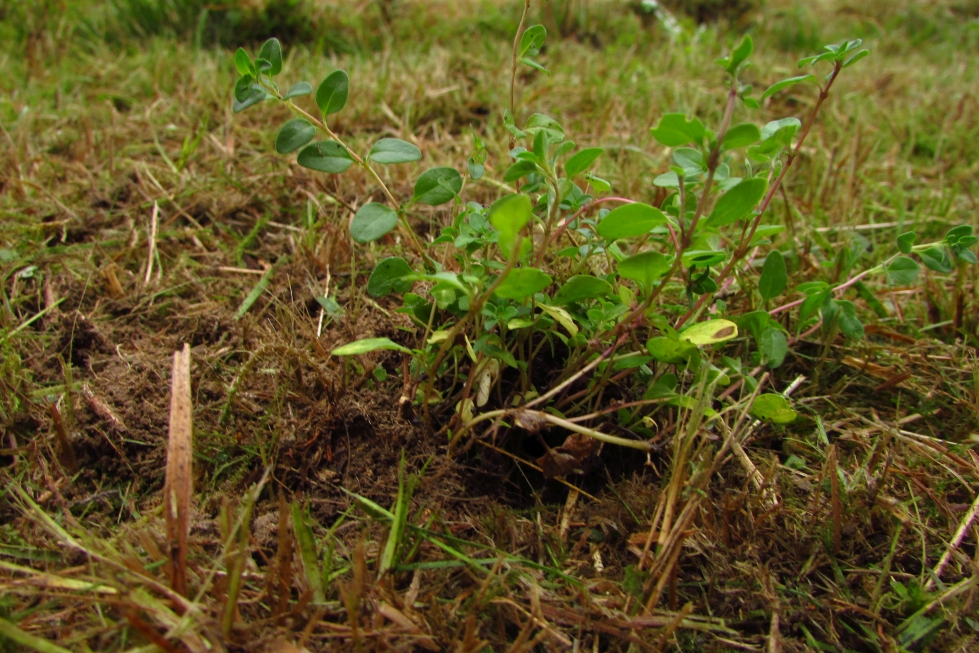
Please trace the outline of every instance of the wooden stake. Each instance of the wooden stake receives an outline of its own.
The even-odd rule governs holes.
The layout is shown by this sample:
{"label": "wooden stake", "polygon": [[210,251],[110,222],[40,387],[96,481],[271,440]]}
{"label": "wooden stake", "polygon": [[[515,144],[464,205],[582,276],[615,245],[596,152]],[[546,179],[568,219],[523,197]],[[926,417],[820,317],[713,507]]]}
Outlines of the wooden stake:
{"label": "wooden stake", "polygon": [[192,467],[192,415],[190,373],[190,345],[185,343],[182,350],[174,353],[172,373],[171,400],[166,478],[164,497],[167,534],[171,566],[171,589],[187,597],[187,557],[191,502],[193,490]]}

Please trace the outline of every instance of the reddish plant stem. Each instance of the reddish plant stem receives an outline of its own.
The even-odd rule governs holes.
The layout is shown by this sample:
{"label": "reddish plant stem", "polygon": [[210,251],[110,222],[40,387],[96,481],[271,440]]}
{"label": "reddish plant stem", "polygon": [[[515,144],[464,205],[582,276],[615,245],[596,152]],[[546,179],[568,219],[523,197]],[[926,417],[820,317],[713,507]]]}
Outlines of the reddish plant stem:
{"label": "reddish plant stem", "polygon": [[[764,214],[778,190],[788,171],[796,159],[813,125],[823,103],[828,98],[829,92],[843,66],[838,61],[825,86],[821,88],[817,101],[804,127],[796,146],[788,156],[785,164],[763,200],[759,208],[759,213],[752,222],[750,226],[743,231],[741,240],[733,255],[731,260],[720,272],[715,282],[720,283],[731,275],[738,261],[744,258],[747,253],[751,240]],[[688,320],[701,309],[703,305],[713,295],[709,293],[700,296],[694,306],[676,322],[675,328],[679,328]]]}
{"label": "reddish plant stem", "polygon": [[[705,210],[716,171],[719,164],[722,142],[730,125],[737,98],[737,79],[733,79],[724,115],[717,136],[717,144],[709,154],[707,163],[708,175],[696,211],[688,229],[684,228],[685,207],[681,205],[680,210],[681,244],[684,251],[690,246],[696,227]],[[678,251],[677,256],[682,256],[682,251]]]}

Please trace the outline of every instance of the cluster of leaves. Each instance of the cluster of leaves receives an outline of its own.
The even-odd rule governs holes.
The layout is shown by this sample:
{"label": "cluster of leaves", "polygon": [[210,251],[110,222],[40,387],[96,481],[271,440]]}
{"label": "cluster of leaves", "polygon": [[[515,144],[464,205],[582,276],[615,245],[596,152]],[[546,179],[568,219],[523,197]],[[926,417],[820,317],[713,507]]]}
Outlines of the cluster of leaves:
{"label": "cluster of leaves", "polygon": [[[417,147],[400,139],[382,138],[360,157],[328,127],[327,117],[344,109],[350,86],[346,72],[334,71],[321,82],[314,94],[318,117],[299,107],[293,100],[313,93],[313,85],[301,81],[282,94],[274,79],[282,70],[281,47],[274,38],[265,44],[254,61],[241,49],[234,59],[241,77],[235,88],[235,112],[271,98],[283,102],[297,115],[279,129],[274,146],[282,155],[298,151],[299,166],[338,175],[357,163],[371,173],[389,202],[364,204],[354,215],[350,228],[352,240],[367,244],[400,227],[417,250],[414,262],[397,255],[378,262],[365,289],[373,296],[402,295],[404,311],[424,334],[414,350],[382,337],[356,341],[332,351],[339,357],[390,348],[411,354],[418,403],[455,406],[457,430],[471,423],[494,394],[503,407],[531,406],[549,398],[593,370],[575,405],[596,408],[611,380],[630,389],[618,395],[639,409],[617,412],[622,425],[634,434],[647,435],[642,408],[658,403],[690,407],[693,400],[681,388],[716,388],[739,380],[752,392],[761,369],[782,366],[794,336],[775,315],[797,306],[796,334],[821,322],[828,333],[858,338],[864,334],[854,303],[838,298],[850,285],[811,280],[794,288],[805,299],[771,308],[787,291],[789,279],[783,254],[772,248],[757,279],[758,309],[724,319],[722,301],[710,319],[701,319],[710,298],[724,285],[753,274],[748,252],[771,245],[784,226],[765,222],[768,207],[840,72],[869,54],[858,40],[827,46],[823,53],[799,61],[799,68],[829,66],[826,76],[809,73],[777,82],[756,99],[751,86],[740,82],[754,48],[748,36],[728,56],[717,61],[730,80],[726,111],[716,131],[684,113],[665,114],[651,132],[658,143],[672,150],[672,165],[651,183],[668,191],[659,207],[611,195],[611,183],[590,172],[605,151],[598,147],[578,148],[555,118],[536,112],[519,126],[510,110],[503,113],[503,124],[516,143],[502,179],[520,189],[487,206],[461,198],[463,175],[452,167],[437,167],[419,174],[411,198],[399,202],[374,171],[374,166],[417,162],[423,157]],[[881,273],[895,286],[913,283],[919,271],[916,255],[932,271],[951,272],[954,263],[974,263],[972,227],[955,227],[942,242],[915,245],[913,233],[898,237],[898,253],[860,276]],[[793,116],[759,125],[732,120],[737,110],[757,110],[764,99],[798,83],[818,86],[818,102],[805,124]],[[424,247],[412,233],[407,217],[415,204],[440,205],[453,202],[453,221]],[[536,60],[547,35],[543,25],[528,27],[517,44],[513,60],[546,72]],[[753,413],[779,422],[796,417],[782,395],[757,396]],[[562,362],[546,381],[558,385],[547,392],[534,384],[533,366],[545,354]],[[485,175],[486,149],[474,132],[466,172],[473,180]],[[754,344],[716,357],[711,349],[734,339]],[[550,413],[562,416],[570,401],[549,403]],[[751,370],[735,352],[748,353]]]}

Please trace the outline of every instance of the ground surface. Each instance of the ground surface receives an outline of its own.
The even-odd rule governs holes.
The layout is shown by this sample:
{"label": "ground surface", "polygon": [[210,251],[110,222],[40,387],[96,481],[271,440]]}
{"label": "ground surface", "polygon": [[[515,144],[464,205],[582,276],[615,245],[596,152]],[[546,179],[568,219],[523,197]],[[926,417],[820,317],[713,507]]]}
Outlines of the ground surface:
{"label": "ground surface", "polygon": [[[609,446],[580,473],[548,480],[530,463],[545,452],[534,438],[487,439],[449,457],[444,427],[454,406],[436,406],[428,423],[419,407],[403,407],[406,361],[392,351],[351,362],[328,355],[332,348],[363,337],[386,337],[409,345],[422,335],[391,297],[374,300],[362,291],[374,263],[402,246],[394,238],[361,247],[348,237],[349,210],[379,196],[365,172],[336,177],[306,171],[271,147],[285,110],[269,106],[232,114],[233,53],[197,35],[133,35],[108,8],[38,3],[36,8],[4,5],[0,251],[0,479],[0,650],[201,650],[610,650],[977,650],[976,584],[979,577],[975,501],[979,480],[979,345],[976,270],[927,277],[910,290],[873,286],[882,312],[853,292],[869,335],[861,342],[804,338],[772,380],[780,392],[802,375],[793,397],[802,418],[786,427],[760,425],[745,443],[762,488],[736,459],[728,459],[699,493],[672,560],[657,559],[650,526],[671,477],[668,447],[649,456]],[[953,224],[979,225],[979,35],[974,4],[772,3],[722,27],[682,22],[678,35],[624,3],[574,2],[542,15],[552,34],[543,56],[553,75],[525,74],[517,81],[521,117],[537,111],[558,115],[578,143],[608,149],[598,171],[622,196],[658,201],[651,180],[669,166],[668,154],[647,133],[665,111],[688,111],[715,122],[723,110],[723,83],[713,64],[746,28],[756,36],[754,82],[760,87],[793,73],[796,60],[842,38],[862,37],[873,54],[839,83],[773,213],[789,224],[793,248],[844,248],[854,232],[865,240],[865,268],[892,252],[895,235],[908,230],[939,238]],[[464,168],[473,128],[488,145],[487,181],[471,182],[465,198],[487,204],[500,196],[508,146],[500,115],[507,102],[510,48],[520,11],[515,3],[402,3],[310,10],[318,36],[286,24],[286,78],[317,80],[339,66],[351,74],[350,102],[332,126],[361,151],[382,135],[413,141],[427,164]],[[166,465],[172,353],[190,343],[195,467],[189,567],[191,603],[172,596],[161,500]],[[353,501],[353,493],[390,509],[397,501],[401,460],[412,494],[398,568],[377,578],[390,522]],[[769,101],[762,120],[805,113],[815,98],[801,90]],[[410,216],[423,240],[452,219],[450,204]],[[409,194],[417,169],[389,167],[385,183]],[[681,417],[665,410],[653,416],[665,444]],[[321,297],[335,298],[343,315],[322,315]],[[794,284],[822,270],[795,269]]]}

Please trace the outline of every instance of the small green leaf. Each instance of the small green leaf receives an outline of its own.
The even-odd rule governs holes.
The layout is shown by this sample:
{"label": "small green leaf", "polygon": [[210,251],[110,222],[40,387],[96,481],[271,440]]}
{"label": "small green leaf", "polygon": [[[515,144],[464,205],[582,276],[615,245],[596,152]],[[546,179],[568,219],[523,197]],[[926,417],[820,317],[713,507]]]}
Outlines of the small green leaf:
{"label": "small green leaf", "polygon": [[952,271],[952,264],[945,249],[940,246],[935,246],[918,252],[926,266],[932,270],[941,273],[948,273]]}
{"label": "small green leaf", "polygon": [[[434,206],[444,204],[452,200],[461,190],[463,181],[461,176],[456,169],[448,167],[438,167],[426,171],[416,180],[412,201]],[[445,183],[449,188],[444,187],[441,182]]]}
{"label": "small green leaf", "polygon": [[671,188],[679,189],[679,177],[677,172],[671,170],[658,176],[654,179],[653,184],[658,187]]}
{"label": "small green leaf", "polygon": [[579,275],[569,278],[559,289],[552,300],[555,305],[564,305],[574,302],[602,297],[608,295],[612,290],[611,284],[604,280],[590,275]]}
{"label": "small green leaf", "polygon": [[587,148],[578,152],[566,161],[564,167],[566,176],[570,179],[575,176],[585,171],[605,152],[604,148]]}
{"label": "small green leaf", "polygon": [[336,174],[344,172],[353,164],[353,160],[348,151],[339,143],[335,141],[321,141],[312,144],[301,150],[297,158],[298,164],[309,169],[321,172]]}
{"label": "small green leaf", "polygon": [[769,327],[764,330],[759,341],[759,347],[763,360],[768,367],[773,368],[779,367],[783,363],[788,351],[788,345],[784,334],[780,329]]}
{"label": "small green leaf", "polygon": [[349,87],[349,78],[346,72],[338,69],[326,77],[321,83],[316,92],[315,100],[317,105],[325,116],[338,112],[343,109],[348,99]]}
{"label": "small green leaf", "polygon": [[672,262],[670,258],[659,252],[648,251],[627,258],[617,263],[617,270],[620,277],[638,282],[645,288],[649,289],[655,281],[661,277],[670,269]]}
{"label": "small green leaf", "polygon": [[597,193],[603,193],[611,190],[611,184],[606,180],[592,174],[589,172],[583,176]]}
{"label": "small green leaf", "polygon": [[286,123],[279,131],[276,137],[275,144],[276,151],[281,154],[285,154],[290,153],[308,144],[314,137],[317,129],[310,123],[303,119],[293,119]]}
{"label": "small green leaf", "polygon": [[494,295],[504,299],[521,300],[531,296],[549,286],[552,282],[552,277],[536,268],[518,268],[510,271],[497,287]]}
{"label": "small green leaf", "polygon": [[750,333],[755,340],[760,343],[761,335],[768,326],[771,321],[771,317],[767,311],[759,310],[746,313],[740,317],[737,322],[739,329]]}
{"label": "small green leaf", "polygon": [[753,41],[750,35],[745,35],[742,40],[732,53],[727,62],[726,67],[727,71],[732,75],[736,74],[739,67],[753,53]]}
{"label": "small green leaf", "polygon": [[[959,225],[950,229],[946,234],[945,239],[950,245],[958,243],[961,239],[973,237],[973,227],[970,225]],[[975,243],[974,239],[971,243]]]}
{"label": "small green leaf", "polygon": [[597,226],[597,233],[608,241],[647,234],[650,230],[667,222],[667,217],[661,210],[642,203],[631,203],[618,206],[606,215]]}
{"label": "small green leaf", "polygon": [[764,419],[779,424],[785,424],[790,423],[797,418],[797,413],[792,409],[791,405],[787,399],[780,394],[766,393],[756,397],[749,411],[750,414],[757,419]]}
{"label": "small green leaf", "polygon": [[260,49],[258,57],[269,62],[271,67],[268,73],[271,77],[277,75],[281,72],[283,63],[282,56],[281,45],[278,39],[274,38],[269,38]]}
{"label": "small green leaf", "polygon": [[696,324],[686,329],[679,334],[680,338],[698,346],[711,345],[729,340],[738,336],[738,327],[734,322],[723,319],[714,319]]}
{"label": "small green leaf", "polygon": [[916,232],[907,232],[898,236],[897,241],[898,249],[904,254],[910,254],[917,237]]}
{"label": "small green leaf", "polygon": [[808,75],[797,76],[780,81],[774,84],[765,91],[761,97],[762,101],[774,94],[784,89],[797,84],[811,82],[815,82],[815,76],[811,74],[806,74]]}
{"label": "small green leaf", "polygon": [[379,350],[395,350],[410,354],[411,350],[394,342],[388,338],[372,338],[355,341],[331,350],[331,354],[335,356],[343,356],[360,355]]}
{"label": "small green leaf", "polygon": [[394,164],[417,161],[421,159],[422,155],[421,151],[414,145],[403,140],[392,138],[384,138],[375,143],[368,156],[373,161],[383,164]]}
{"label": "small green leaf", "polygon": [[257,93],[264,98],[264,94],[258,89],[254,87],[254,77],[249,74],[241,77],[237,80],[234,89],[234,96],[236,101],[243,102],[250,96]]}
{"label": "small green leaf", "polygon": [[919,266],[914,260],[908,257],[899,256],[886,267],[886,274],[890,285],[905,286],[913,284],[917,278],[919,273]]}
{"label": "small green leaf", "polygon": [[498,242],[501,251],[506,258],[510,257],[517,248],[517,240],[521,231],[531,219],[532,213],[532,206],[528,196],[521,194],[511,194],[496,201],[489,210],[489,218],[492,225],[499,233]]}
{"label": "small green leaf", "polygon": [[761,133],[758,127],[751,123],[743,123],[730,128],[725,135],[723,142],[723,147],[729,150],[749,146],[761,140]]}
{"label": "small green leaf", "polygon": [[749,215],[763,197],[767,189],[767,180],[759,177],[745,179],[724,194],[717,202],[707,222],[710,227],[718,228],[733,223]]}
{"label": "small green leaf", "polygon": [[382,204],[371,202],[359,208],[351,221],[350,230],[352,238],[359,243],[367,243],[382,237],[394,229],[398,222],[397,212]]}
{"label": "small green leaf", "polygon": [[693,355],[697,353],[697,347],[689,342],[681,340],[673,340],[664,336],[658,336],[647,341],[646,345],[649,352],[655,359],[661,362],[671,364],[683,364]]}
{"label": "small green leaf", "polygon": [[240,112],[248,108],[265,100],[268,96],[265,91],[254,84],[254,78],[249,74],[238,79],[235,86],[233,108],[234,113]]}
{"label": "small green leaf", "polygon": [[764,302],[768,302],[773,298],[781,294],[785,288],[788,280],[784,258],[780,251],[776,250],[772,250],[766,258],[759,281],[758,288]]}
{"label": "small green leaf", "polygon": [[816,292],[807,296],[800,308],[799,318],[800,322],[804,322],[816,313],[830,298],[832,290],[829,287],[823,290]]}
{"label": "small green leaf", "polygon": [[846,68],[854,64],[860,60],[866,57],[870,54],[868,50],[864,49],[857,52],[844,62],[842,68]]}
{"label": "small green leaf", "polygon": [[249,75],[254,79],[257,75],[257,71],[253,62],[248,54],[244,49],[239,47],[235,54],[235,65],[237,70],[241,76]]}
{"label": "small green leaf", "polygon": [[521,37],[519,49],[519,56],[522,57],[527,55],[534,56],[538,55],[547,35],[547,29],[542,25],[538,24],[530,27],[525,30]]}
{"label": "small green leaf", "polygon": [[314,297],[318,304],[322,307],[324,312],[332,318],[339,318],[345,316],[346,312],[340,304],[333,298],[328,296],[326,297]]}
{"label": "small green leaf", "polygon": [[786,227],[783,225],[758,225],[752,238],[751,245],[761,244],[761,241],[769,242],[772,237],[785,231]]}
{"label": "small green leaf", "polygon": [[515,181],[530,174],[539,173],[539,168],[533,161],[520,160],[509,167],[504,174],[504,181],[510,182]]}
{"label": "small green leaf", "polygon": [[561,125],[554,119],[539,113],[534,113],[528,120],[523,130],[534,136],[540,131],[545,131],[548,139],[552,143],[564,140],[565,133]]}
{"label": "small green leaf", "polygon": [[537,62],[527,57],[523,57],[518,60],[524,64],[548,75],[550,75],[550,71],[546,68]]}
{"label": "small green leaf", "polygon": [[705,129],[702,123],[697,119],[687,120],[686,115],[682,113],[672,113],[663,115],[657,127],[651,129],[651,133],[658,142],[667,147],[676,147],[693,143],[700,145],[705,134]]}
{"label": "small green leaf", "polygon": [[401,257],[390,257],[377,264],[369,278],[366,291],[373,297],[384,297],[392,292],[403,293],[411,289],[412,282],[403,278],[413,273],[411,266]]}
{"label": "small green leaf", "polygon": [[289,99],[307,95],[313,92],[312,85],[308,82],[304,81],[300,81],[287,90],[287,92],[283,95],[283,99]]}
{"label": "small green leaf", "polygon": [[698,149],[682,147],[675,150],[673,156],[674,162],[682,168],[685,177],[692,177],[697,175],[706,170],[703,154]]}
{"label": "small green leaf", "polygon": [[692,267],[705,268],[717,265],[725,260],[728,256],[728,252],[724,250],[698,250],[690,249],[683,252],[682,261],[684,267]]}
{"label": "small green leaf", "polygon": [[801,122],[796,118],[784,118],[779,120],[768,122],[761,132],[763,141],[773,141],[787,146],[791,144],[792,138],[801,127]]}

